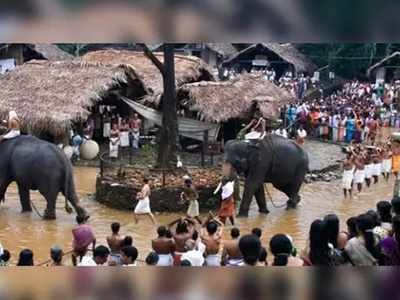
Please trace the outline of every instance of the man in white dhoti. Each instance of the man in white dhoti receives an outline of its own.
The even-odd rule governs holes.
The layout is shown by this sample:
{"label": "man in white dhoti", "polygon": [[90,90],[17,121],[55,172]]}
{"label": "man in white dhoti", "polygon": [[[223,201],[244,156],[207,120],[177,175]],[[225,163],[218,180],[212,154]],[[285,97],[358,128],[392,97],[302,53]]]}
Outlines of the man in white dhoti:
{"label": "man in white dhoti", "polygon": [[12,139],[17,137],[20,136],[20,121],[16,112],[14,111],[10,111],[9,114],[8,121],[3,121],[8,124],[8,131],[5,135],[1,136],[0,137],[0,141]]}
{"label": "man in white dhoti", "polygon": [[343,163],[343,168],[342,185],[345,199],[347,197],[348,192],[351,198],[352,196],[352,190],[353,180],[355,168],[353,158],[354,157],[350,154],[349,153]]}
{"label": "man in white dhoti", "polygon": [[363,156],[362,153],[358,152],[353,152],[354,158],[355,171],[353,180],[357,187],[358,192],[360,192],[362,191],[362,187],[365,180],[365,161]]}
{"label": "man in white dhoti", "polygon": [[119,131],[118,126],[117,124],[113,124],[113,127],[110,134],[109,151],[109,157],[113,159],[119,158],[118,157],[118,153],[120,142]]}
{"label": "man in white dhoti", "polygon": [[151,211],[150,204],[150,197],[151,191],[149,183],[149,181],[146,177],[143,181],[144,185],[141,191],[141,192],[138,193],[137,198],[138,202],[137,203],[134,212],[134,216],[135,222],[137,225],[138,221],[137,215],[145,215],[149,216],[154,225],[155,223],[156,225],[156,221]]}
{"label": "man in white dhoti", "polygon": [[390,148],[390,144],[388,144],[383,150],[383,154],[382,171],[383,175],[387,182],[389,179],[392,167],[392,153]]}

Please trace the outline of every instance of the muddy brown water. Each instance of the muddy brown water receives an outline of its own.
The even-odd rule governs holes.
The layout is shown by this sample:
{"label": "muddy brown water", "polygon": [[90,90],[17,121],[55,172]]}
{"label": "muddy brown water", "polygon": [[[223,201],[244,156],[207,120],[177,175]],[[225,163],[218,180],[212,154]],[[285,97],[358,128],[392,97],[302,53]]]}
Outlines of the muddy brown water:
{"label": "muddy brown water", "polygon": [[[344,199],[340,185],[340,181],[315,183],[304,185],[301,192],[302,201],[298,209],[289,211],[279,208],[273,208],[270,202],[268,203],[271,213],[267,216],[259,214],[254,200],[248,219],[238,219],[237,224],[240,228],[242,233],[248,233],[253,227],[259,227],[263,229],[263,242],[266,246],[270,237],[277,233],[286,233],[292,236],[298,249],[302,248],[306,243],[309,227],[312,221],[329,213],[336,213],[340,217],[342,229],[345,229],[345,221],[350,217],[375,207],[376,202],[385,199],[390,199],[393,189],[393,179],[388,183],[382,182],[357,195],[352,199]],[[0,206],[0,243],[12,252],[12,262],[16,262],[19,251],[25,248],[33,249],[35,262],[37,264],[46,260],[49,256],[49,248],[56,244],[61,246],[68,252],[71,248],[71,230],[74,226],[75,215],[68,215],[63,208],[64,204],[64,199],[60,196],[57,205],[57,221],[42,221],[36,213],[22,214],[16,186],[12,185],[6,193],[6,202]],[[147,219],[141,219],[138,225],[133,224],[132,212],[114,210],[99,204],[87,196],[95,191],[96,168],[75,168],[75,174],[77,189],[82,201],[82,205],[87,209],[91,216],[90,222],[96,233],[98,244],[105,244],[105,239],[110,230],[110,223],[117,221],[125,225],[120,233],[133,236],[135,246],[139,249],[140,256],[143,260],[150,249],[150,239],[155,236],[156,227]],[[166,224],[177,218],[179,214],[159,214],[155,216],[159,224]],[[45,200],[34,191],[31,198],[41,213],[45,207]],[[283,204],[286,200],[284,195],[270,187],[271,193],[276,204]],[[230,225],[223,234],[228,238]]]}

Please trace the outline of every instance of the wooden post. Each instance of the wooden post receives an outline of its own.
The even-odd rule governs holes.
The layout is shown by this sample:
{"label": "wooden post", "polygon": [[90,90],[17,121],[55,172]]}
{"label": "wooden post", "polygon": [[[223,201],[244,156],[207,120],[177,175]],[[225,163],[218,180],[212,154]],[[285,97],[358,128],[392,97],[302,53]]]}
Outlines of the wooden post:
{"label": "wooden post", "polygon": [[162,169],[163,182],[162,183],[163,187],[165,187],[165,169]]}
{"label": "wooden post", "polygon": [[202,155],[201,161],[202,163],[203,168],[205,164],[205,156],[207,152],[208,146],[208,130],[205,130],[203,133],[203,140]]}
{"label": "wooden post", "polygon": [[100,178],[103,178],[104,168],[104,164],[102,154],[100,157]]}

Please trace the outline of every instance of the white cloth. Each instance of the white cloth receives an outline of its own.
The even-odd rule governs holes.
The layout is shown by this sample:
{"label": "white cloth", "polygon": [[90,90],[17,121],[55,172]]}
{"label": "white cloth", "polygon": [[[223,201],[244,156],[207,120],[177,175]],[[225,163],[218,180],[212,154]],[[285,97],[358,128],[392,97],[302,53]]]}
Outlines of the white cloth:
{"label": "white cloth", "polygon": [[213,255],[207,255],[206,260],[205,258],[206,264],[206,266],[211,267],[220,267],[221,265],[221,259],[219,255],[217,254]]}
{"label": "white cloth", "polygon": [[122,131],[120,134],[120,143],[121,147],[129,147],[130,143],[129,138],[129,132],[127,131]]}
{"label": "white cloth", "polygon": [[112,138],[110,139],[109,148],[109,156],[112,158],[118,158],[119,142],[115,142],[119,139],[117,138]]}
{"label": "white cloth", "polygon": [[256,140],[261,138],[262,137],[262,133],[257,131],[253,131],[245,135],[245,139],[248,140]]}
{"label": "white cloth", "polygon": [[369,165],[365,165],[365,178],[368,179],[372,177],[373,173],[373,164],[367,164]]}
{"label": "white cloth", "polygon": [[104,123],[103,128],[103,137],[106,138],[110,137],[111,129],[111,123],[107,122],[108,123]]}
{"label": "white cloth", "polygon": [[81,261],[77,264],[77,266],[82,267],[90,267],[97,266],[96,262],[94,261],[92,257],[88,256],[83,256]]}
{"label": "white cloth", "polygon": [[230,197],[234,192],[234,181],[229,181],[231,182],[227,182],[222,188],[222,195],[221,195],[223,200],[224,200]]}
{"label": "white cloth", "polygon": [[365,179],[365,170],[356,170],[354,174],[354,183],[359,184],[359,183],[363,183]]}
{"label": "white cloth", "polygon": [[200,215],[199,210],[199,204],[197,200],[191,200],[187,211],[187,215],[192,218]]}
{"label": "white cloth", "polygon": [[6,134],[3,137],[3,139],[12,139],[17,137],[20,136],[20,130],[13,129],[11,130]]}
{"label": "white cloth", "polygon": [[195,250],[190,250],[192,251],[188,251],[182,254],[181,259],[181,261],[186,260],[190,261],[192,267],[202,267],[204,264],[204,259],[203,254],[201,251]]}
{"label": "white cloth", "polygon": [[303,139],[307,137],[307,133],[304,129],[300,130],[301,129],[297,130],[297,134],[299,138],[303,138]]}
{"label": "white cloth", "polygon": [[350,190],[351,188],[352,183],[354,175],[354,168],[350,169],[352,170],[344,170],[343,172],[342,181],[342,185],[343,189]]}
{"label": "white cloth", "polygon": [[240,266],[243,264],[243,259],[241,258],[232,258],[227,261],[227,266],[233,267]]}
{"label": "white cloth", "polygon": [[4,248],[3,247],[0,242],[0,256],[2,256],[4,252]]}
{"label": "white cloth", "polygon": [[134,210],[135,214],[147,214],[151,213],[150,202],[150,201],[149,197],[145,197],[144,199],[139,200]]}
{"label": "white cloth", "polygon": [[382,172],[386,173],[390,173],[391,172],[392,164],[392,159],[384,159],[382,165]]}
{"label": "white cloth", "polygon": [[373,164],[373,176],[380,176],[382,172],[382,164],[380,163],[375,163],[377,164]]}
{"label": "white cloth", "polygon": [[173,266],[174,261],[172,255],[170,254],[158,254],[159,258],[157,265],[157,266],[166,267]]}

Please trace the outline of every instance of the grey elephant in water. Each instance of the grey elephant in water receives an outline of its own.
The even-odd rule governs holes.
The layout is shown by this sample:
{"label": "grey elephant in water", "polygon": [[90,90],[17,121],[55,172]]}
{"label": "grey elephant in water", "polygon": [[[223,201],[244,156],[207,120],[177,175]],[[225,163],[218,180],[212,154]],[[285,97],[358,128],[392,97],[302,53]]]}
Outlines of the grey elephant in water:
{"label": "grey elephant in water", "polygon": [[75,188],[73,174],[73,168],[70,162],[59,148],[52,144],[32,136],[25,135],[0,142],[0,203],[4,200],[5,194],[8,187],[14,180],[17,184],[23,213],[32,211],[30,196],[30,190],[37,190],[44,196],[47,202],[47,207],[44,213],[43,219],[56,219],[56,214],[55,210],[57,197],[60,192],[65,196],[67,212],[69,207],[67,200],[71,203],[78,215],[88,218],[86,211],[79,204],[79,200]]}
{"label": "grey elephant in water", "polygon": [[307,153],[298,145],[292,141],[276,135],[268,135],[262,140],[255,140],[251,141],[241,140],[236,140],[228,141],[225,146],[224,162],[229,164],[240,174],[245,175],[245,186],[242,200],[239,212],[239,216],[247,216],[253,195],[255,197],[261,213],[269,213],[266,202],[265,196],[264,183],[272,183],[274,187],[283,192],[289,197],[287,204],[287,209],[291,208],[295,208],[300,201],[299,191],[307,173],[309,168],[309,162]]}

